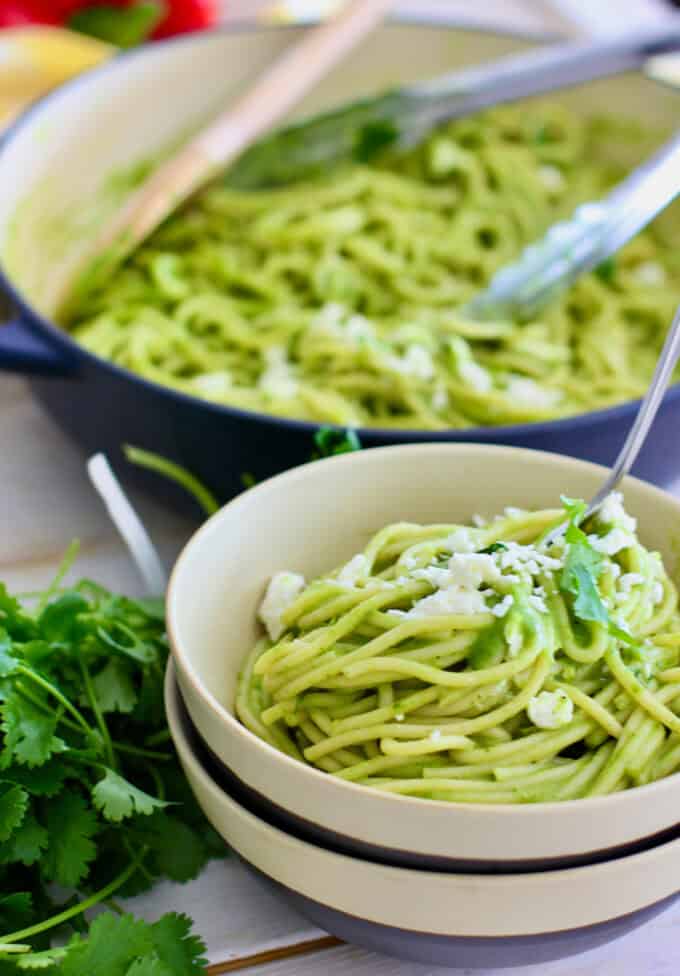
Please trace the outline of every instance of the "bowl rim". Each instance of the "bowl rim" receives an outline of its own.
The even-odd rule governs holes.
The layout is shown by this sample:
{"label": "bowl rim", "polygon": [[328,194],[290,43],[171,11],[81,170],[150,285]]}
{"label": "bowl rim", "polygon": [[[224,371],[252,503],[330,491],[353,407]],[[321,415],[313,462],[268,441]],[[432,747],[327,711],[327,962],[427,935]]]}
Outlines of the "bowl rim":
{"label": "bowl rim", "polygon": [[[193,667],[191,657],[179,641],[178,592],[185,563],[191,558],[193,548],[208,535],[219,532],[222,521],[227,520],[235,510],[252,503],[254,498],[285,487],[287,483],[305,479],[311,467],[328,469],[378,463],[385,456],[410,455],[411,462],[426,454],[469,452],[482,455],[511,454],[516,457],[524,455],[528,461],[539,458],[566,467],[578,468],[605,476],[609,469],[594,463],[551,452],[497,444],[476,444],[450,442],[391,445],[343,454],[298,466],[267,479],[228,502],[200,526],[183,547],[174,564],[167,589],[166,604],[167,631],[173,658],[178,671],[217,720],[248,749],[252,748],[304,777],[308,775],[322,788],[322,782],[347,793],[347,798],[365,796],[370,787],[330,777],[322,771],[285,754],[251,732],[205,686]],[[380,796],[395,807],[407,804],[413,809],[473,811],[477,818],[493,818],[499,815],[530,818],[578,808],[582,810],[612,809],[626,802],[626,797],[651,798],[663,792],[680,791],[680,771],[651,783],[607,795],[529,804],[467,804],[387,793]],[[680,514],[680,499],[647,482],[629,475],[622,482],[623,491],[630,483],[650,496],[650,500],[670,501]]]}
{"label": "bowl rim", "polygon": [[[43,314],[14,282],[4,267],[4,248],[0,248],[0,288],[19,312],[19,318],[33,333],[46,335],[51,345],[64,352],[66,366],[81,361],[105,370],[116,377],[135,382],[153,394],[171,397],[196,408],[201,407],[216,415],[259,423],[275,424],[287,430],[313,435],[321,426],[343,431],[347,425],[276,416],[268,413],[214,402],[144,377],[87,349],[56,323],[55,316]],[[422,442],[476,442],[478,438],[508,438],[554,434],[631,417],[639,405],[640,397],[604,408],[547,420],[495,426],[476,426],[438,430],[360,426],[354,428],[360,438],[402,443],[404,438]],[[240,34],[294,30],[310,24],[259,25],[247,24],[224,25],[211,31],[175,36],[153,45],[146,45],[125,51],[67,81],[35,101],[6,128],[0,137],[0,168],[11,144],[51,102],[71,95],[80,88],[121,67],[123,71],[130,60],[162,55],[167,49],[181,45],[205,43],[214,40],[215,35],[231,36]],[[392,17],[386,26],[407,27],[414,24],[424,29],[456,31],[478,35],[544,41],[554,37],[554,33],[535,34],[502,26],[492,30],[483,26],[461,25],[451,14],[451,20],[422,21],[415,16]],[[680,402],[680,380],[668,387],[664,395],[664,404]],[[648,82],[664,88],[663,82],[646,77]]]}
{"label": "bowl rim", "polygon": [[[200,781],[204,789],[215,797],[220,807],[225,803],[236,808],[239,816],[255,822],[270,843],[321,853],[326,865],[353,866],[385,881],[427,885],[443,896],[454,885],[476,893],[477,902],[482,891],[517,897],[518,888],[525,886],[527,896],[538,896],[540,891],[551,892],[562,883],[569,885],[587,879],[589,887],[597,886],[633,866],[646,867],[650,872],[659,859],[666,860],[669,852],[680,851],[680,838],[622,858],[590,865],[571,866],[546,872],[528,872],[524,874],[465,874],[454,871],[435,873],[408,867],[381,864],[327,849],[321,845],[288,833],[255,813],[219,785],[198,757],[188,736],[181,710],[183,706],[174,663],[170,657],[164,681],[165,705],[168,724],[183,767],[190,767],[193,777]],[[526,935],[540,936],[574,931],[621,918],[655,904],[657,899],[646,906],[642,905],[622,913],[604,913],[604,917],[592,923],[567,925],[563,928],[539,929],[528,927],[524,932],[469,933],[451,938],[490,939],[500,941]],[[392,925],[398,924],[379,917],[370,918],[337,905],[337,895],[329,898],[324,884],[325,898],[309,893],[309,879],[298,875],[295,884],[290,884],[255,863],[256,868],[278,883],[331,908],[375,924]],[[420,935],[445,935],[435,928],[397,926]],[[672,892],[661,896],[661,900],[674,896]],[[243,857],[237,846],[233,848]]]}

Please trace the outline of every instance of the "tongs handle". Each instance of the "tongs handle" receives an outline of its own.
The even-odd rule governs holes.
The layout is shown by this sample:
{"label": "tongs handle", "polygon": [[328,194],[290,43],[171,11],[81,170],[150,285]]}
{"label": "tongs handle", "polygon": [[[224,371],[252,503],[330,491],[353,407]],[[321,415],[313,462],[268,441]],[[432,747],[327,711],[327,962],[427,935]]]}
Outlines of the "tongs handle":
{"label": "tongs handle", "polygon": [[[603,40],[550,45],[458,71],[426,81],[413,84],[402,91],[416,99],[433,100],[441,105],[440,119],[451,118],[487,107],[588,82],[600,78],[640,69],[650,57],[680,49],[680,16],[670,18],[664,27],[641,31],[621,33]],[[446,102],[453,98],[452,105]],[[460,98],[460,107],[455,103]]]}

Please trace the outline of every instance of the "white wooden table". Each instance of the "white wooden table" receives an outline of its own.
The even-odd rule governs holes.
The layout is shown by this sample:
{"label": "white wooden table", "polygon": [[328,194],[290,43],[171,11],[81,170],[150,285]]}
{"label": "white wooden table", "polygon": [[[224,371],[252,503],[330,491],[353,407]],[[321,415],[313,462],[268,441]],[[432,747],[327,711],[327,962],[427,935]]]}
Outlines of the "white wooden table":
{"label": "white wooden table", "polygon": [[[16,589],[32,589],[48,582],[68,542],[76,536],[82,542],[77,574],[89,575],[114,588],[133,593],[140,587],[134,570],[85,476],[84,458],[41,411],[23,381],[0,374],[0,460],[2,476],[0,500],[0,578]],[[207,943],[213,974],[249,968],[253,976],[402,976],[463,976],[463,971],[401,963],[345,945],[260,963],[256,960],[324,937],[233,860],[212,863],[198,880],[183,886],[163,882],[154,892],[129,902],[131,909],[152,919],[168,909],[189,912]],[[518,976],[674,976],[680,973],[680,906],[612,945],[562,962],[515,970]],[[478,5],[473,18],[515,23],[528,30],[563,29],[566,23],[539,0],[490,0]],[[132,496],[168,564],[194,527],[143,497]],[[470,4],[453,0],[411,0],[403,6],[440,15],[445,7],[470,18]],[[604,0],[582,0],[578,28],[594,28],[594,15],[604,7]],[[250,15],[267,4],[258,0],[226,0],[230,17]],[[566,15],[573,15],[577,0],[555,0]],[[661,0],[640,0],[647,10],[657,14]],[[625,0],[627,16],[643,10],[634,0]],[[498,972],[487,971],[485,976],[499,976]]]}

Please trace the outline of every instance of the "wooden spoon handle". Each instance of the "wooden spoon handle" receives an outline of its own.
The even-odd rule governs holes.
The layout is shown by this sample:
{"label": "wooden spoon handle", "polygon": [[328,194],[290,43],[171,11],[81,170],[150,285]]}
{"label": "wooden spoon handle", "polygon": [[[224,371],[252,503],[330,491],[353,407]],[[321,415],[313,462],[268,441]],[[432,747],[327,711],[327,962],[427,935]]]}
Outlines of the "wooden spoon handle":
{"label": "wooden spoon handle", "polygon": [[222,167],[284,116],[315,84],[332,70],[384,17],[395,0],[349,0],[332,19],[306,34],[301,41],[286,51],[261,77],[249,91],[232,106],[197,135],[194,143],[211,161],[213,165]]}
{"label": "wooden spoon handle", "polygon": [[103,229],[86,256],[90,263],[112,248],[111,262],[112,266],[136,247],[176,208],[281,118],[370,31],[379,23],[395,0],[349,0],[331,20],[309,32],[266,71],[250,90],[195,136],[174,156],[162,164]]}

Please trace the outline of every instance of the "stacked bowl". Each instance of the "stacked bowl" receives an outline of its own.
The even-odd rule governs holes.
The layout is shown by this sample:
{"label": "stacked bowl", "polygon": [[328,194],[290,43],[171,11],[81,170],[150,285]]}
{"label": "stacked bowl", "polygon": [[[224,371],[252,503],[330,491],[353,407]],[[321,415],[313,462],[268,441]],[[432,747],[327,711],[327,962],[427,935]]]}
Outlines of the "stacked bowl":
{"label": "stacked bowl", "polygon": [[[552,803],[479,805],[444,802],[387,794],[332,777],[285,755],[248,731],[234,714],[237,676],[258,635],[257,610],[267,580],[281,569],[292,569],[312,578],[352,557],[376,530],[391,522],[469,522],[474,512],[490,516],[510,505],[531,509],[553,506],[561,494],[589,498],[601,484],[606,472],[595,465],[560,456],[498,446],[432,444],[388,448],[316,462],[271,479],[227,505],[198,531],[178,560],[168,594],[168,625],[173,654],[166,690],[169,723],[185,772],[208,818],[236,852],[316,924],[349,941],[404,958],[442,964],[481,967],[534,963],[579,952],[623,934],[664,908],[680,891],[680,776],[606,796]],[[624,486],[627,509],[638,519],[641,543],[660,552],[671,576],[675,570],[674,531],[680,528],[680,501],[642,482],[629,478]]]}

